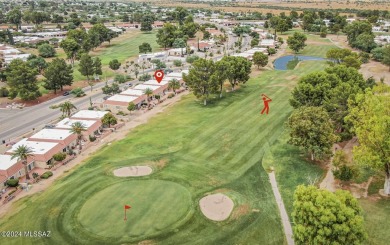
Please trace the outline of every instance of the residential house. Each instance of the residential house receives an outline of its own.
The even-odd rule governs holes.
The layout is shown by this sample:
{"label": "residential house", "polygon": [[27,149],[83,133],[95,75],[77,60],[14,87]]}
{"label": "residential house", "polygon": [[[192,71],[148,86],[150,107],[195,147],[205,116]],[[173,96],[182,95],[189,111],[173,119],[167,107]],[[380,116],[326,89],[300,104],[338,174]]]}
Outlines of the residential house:
{"label": "residential house", "polygon": [[[25,175],[25,171],[23,163],[15,158],[12,159],[12,155],[2,154],[0,154],[0,191],[4,189],[6,186],[6,181],[9,179],[17,179]],[[33,160],[27,164],[28,171],[30,171],[35,168]]]}
{"label": "residential house", "polygon": [[63,147],[60,143],[52,142],[48,142],[28,140],[27,138],[21,140],[12,146],[13,147],[4,154],[12,155],[16,150],[19,146],[24,145],[32,149],[32,152],[33,156],[28,158],[27,160],[29,163],[34,162],[33,166],[39,167],[42,168],[46,168],[48,164],[51,164],[53,160],[53,155],[59,152],[63,152]]}
{"label": "residential house", "polygon": [[80,122],[85,126],[86,130],[83,134],[84,137],[93,136],[100,133],[102,129],[102,124],[100,121],[90,120],[83,120],[70,118],[66,118],[64,119],[55,125],[55,128],[60,129],[70,130],[72,128],[72,124],[76,122]]}
{"label": "residential house", "polygon": [[40,131],[28,138],[28,141],[47,142],[51,142],[60,143],[62,146],[62,152],[67,152],[71,149],[75,147],[77,143],[77,136],[76,134],[72,134],[69,130],[59,129],[42,129]]}
{"label": "residential house", "polygon": [[100,106],[102,109],[109,110],[114,113],[116,113],[120,111],[127,111],[127,108],[130,102],[134,103],[138,109],[144,102],[145,104],[146,100],[145,96],[133,96],[127,95],[117,94],[112,96],[103,102]]}

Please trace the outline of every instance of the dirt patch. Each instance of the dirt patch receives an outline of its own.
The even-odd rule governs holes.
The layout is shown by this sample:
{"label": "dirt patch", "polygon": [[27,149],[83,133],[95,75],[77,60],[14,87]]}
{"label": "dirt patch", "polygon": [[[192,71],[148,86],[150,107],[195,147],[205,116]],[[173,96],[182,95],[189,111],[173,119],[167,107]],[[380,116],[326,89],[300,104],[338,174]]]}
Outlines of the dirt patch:
{"label": "dirt patch", "polygon": [[138,245],[153,245],[158,244],[153,240],[146,240],[139,242]]}
{"label": "dirt patch", "polygon": [[118,177],[131,177],[146,176],[151,174],[153,170],[148,166],[130,166],[128,167],[124,167],[117,169],[113,171],[114,175]]}
{"label": "dirt patch", "polygon": [[251,212],[250,206],[248,204],[245,204],[241,205],[236,208],[235,209],[231,216],[232,219],[237,219]]}
{"label": "dirt patch", "polygon": [[360,71],[363,75],[364,78],[366,79],[370,77],[373,77],[377,82],[381,80],[382,79],[384,79],[384,83],[390,85],[390,76],[389,67],[382,64],[382,63],[374,61],[370,61],[370,62],[366,64],[362,64]]}
{"label": "dirt patch", "polygon": [[227,196],[223,194],[219,193],[215,194],[214,194],[203,197],[199,202],[200,208],[202,213],[209,219],[215,221],[222,221],[227,219],[230,215],[233,209],[234,205],[233,201]]}

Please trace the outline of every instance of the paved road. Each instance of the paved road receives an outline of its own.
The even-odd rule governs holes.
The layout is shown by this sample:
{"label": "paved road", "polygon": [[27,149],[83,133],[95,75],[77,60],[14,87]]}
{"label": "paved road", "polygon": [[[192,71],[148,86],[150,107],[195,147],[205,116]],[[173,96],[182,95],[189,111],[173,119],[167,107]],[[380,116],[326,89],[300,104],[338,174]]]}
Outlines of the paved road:
{"label": "paved road", "polygon": [[275,198],[278,206],[281,217],[282,223],[284,230],[285,235],[287,240],[287,244],[290,245],[294,245],[293,234],[291,224],[288,216],[281,196],[278,188],[274,172],[272,171],[269,175],[270,181]]}
{"label": "paved road", "polygon": [[84,88],[84,90],[88,95],[80,98],[71,98],[72,95],[66,96],[61,96],[45,102],[38,105],[21,109],[4,109],[0,110],[0,142],[2,143],[4,139],[7,142],[12,141],[13,139],[30,131],[34,128],[37,129],[54,120],[59,118],[61,114],[58,109],[55,110],[48,108],[52,105],[61,103],[67,100],[72,101],[76,107],[81,108],[88,107],[91,98],[94,103],[102,100],[104,96],[101,92],[101,88],[106,84],[103,82],[94,86],[94,91],[90,93],[90,87]]}

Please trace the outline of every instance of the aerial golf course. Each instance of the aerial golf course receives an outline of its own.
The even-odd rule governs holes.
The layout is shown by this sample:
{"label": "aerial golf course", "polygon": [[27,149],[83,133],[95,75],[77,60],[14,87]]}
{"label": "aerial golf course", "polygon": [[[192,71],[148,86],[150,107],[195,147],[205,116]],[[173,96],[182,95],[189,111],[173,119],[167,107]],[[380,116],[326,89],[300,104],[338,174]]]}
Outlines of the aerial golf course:
{"label": "aerial golf course", "polygon": [[[286,132],[284,124],[292,111],[288,100],[292,89],[300,77],[306,74],[324,69],[326,65],[324,61],[307,61],[299,64],[294,70],[282,71],[270,70],[253,77],[235,92],[225,94],[223,99],[213,98],[206,107],[192,95],[186,95],[176,104],[130,132],[125,139],[105,146],[80,166],[67,173],[44,192],[17,201],[9,214],[0,220],[2,230],[51,230],[51,238],[0,238],[0,244],[136,244],[140,242],[149,244],[286,244],[278,209],[272,192],[267,173],[269,166],[275,166],[279,185],[288,213],[292,212],[292,195],[296,185],[305,184],[322,175],[323,171],[317,166],[306,162],[296,147],[286,145]],[[234,208],[228,219],[218,222],[207,219],[202,213],[198,204],[201,198],[212,193],[223,193],[233,200]],[[154,170],[151,175],[140,177],[117,177],[112,174],[114,170],[124,166],[138,166],[148,165]],[[261,93],[265,93],[272,99],[269,115],[260,115],[262,106]],[[131,205],[124,222],[124,204]]]}

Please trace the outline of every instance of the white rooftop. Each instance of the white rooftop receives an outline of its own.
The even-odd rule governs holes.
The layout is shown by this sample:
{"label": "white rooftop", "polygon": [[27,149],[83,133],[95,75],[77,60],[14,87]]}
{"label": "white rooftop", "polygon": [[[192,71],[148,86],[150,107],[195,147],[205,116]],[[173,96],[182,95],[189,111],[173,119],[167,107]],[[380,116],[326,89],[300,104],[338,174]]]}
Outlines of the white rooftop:
{"label": "white rooftop", "polygon": [[106,100],[108,101],[112,101],[127,102],[131,102],[137,99],[139,97],[134,96],[122,95],[117,94],[113,96],[112,96]]}
{"label": "white rooftop", "polygon": [[143,91],[134,89],[128,89],[120,93],[122,95],[127,95],[140,96],[144,94]]}
{"label": "white rooftop", "polygon": [[175,78],[182,78],[182,73],[180,72],[173,72],[166,75],[166,77],[167,77],[170,78],[168,77]]}
{"label": "white rooftop", "polygon": [[12,156],[10,155],[6,155],[0,154],[0,170],[6,170],[12,166],[17,163],[17,158],[12,159]]}
{"label": "white rooftop", "polygon": [[72,118],[76,118],[93,119],[100,119],[104,117],[104,115],[108,113],[108,111],[104,111],[86,110],[80,110],[80,111],[73,115]]}
{"label": "white rooftop", "polygon": [[148,88],[149,88],[154,91],[155,90],[159,88],[160,86],[147,85],[143,84],[140,84],[136,86],[135,85],[134,89],[143,90],[147,89]]}
{"label": "white rooftop", "polygon": [[164,80],[164,79],[160,81],[160,83],[155,80],[150,80],[143,83],[145,85],[149,85],[160,86],[168,84],[169,80]]}
{"label": "white rooftop", "polygon": [[71,131],[66,130],[56,129],[42,129],[42,130],[38,132],[29,138],[36,139],[40,139],[57,140],[63,140],[72,135],[73,134],[69,132]]}
{"label": "white rooftop", "polygon": [[66,118],[56,124],[56,128],[63,128],[70,129],[72,124],[76,122],[81,122],[87,129],[91,127],[95,122],[96,121],[88,120],[73,119]]}
{"label": "white rooftop", "polygon": [[24,145],[32,149],[33,152],[31,153],[41,155],[46,153],[58,145],[60,143],[48,142],[28,141],[27,142],[27,138],[21,140],[20,141],[13,145],[11,149],[6,152],[13,153],[19,146]]}

